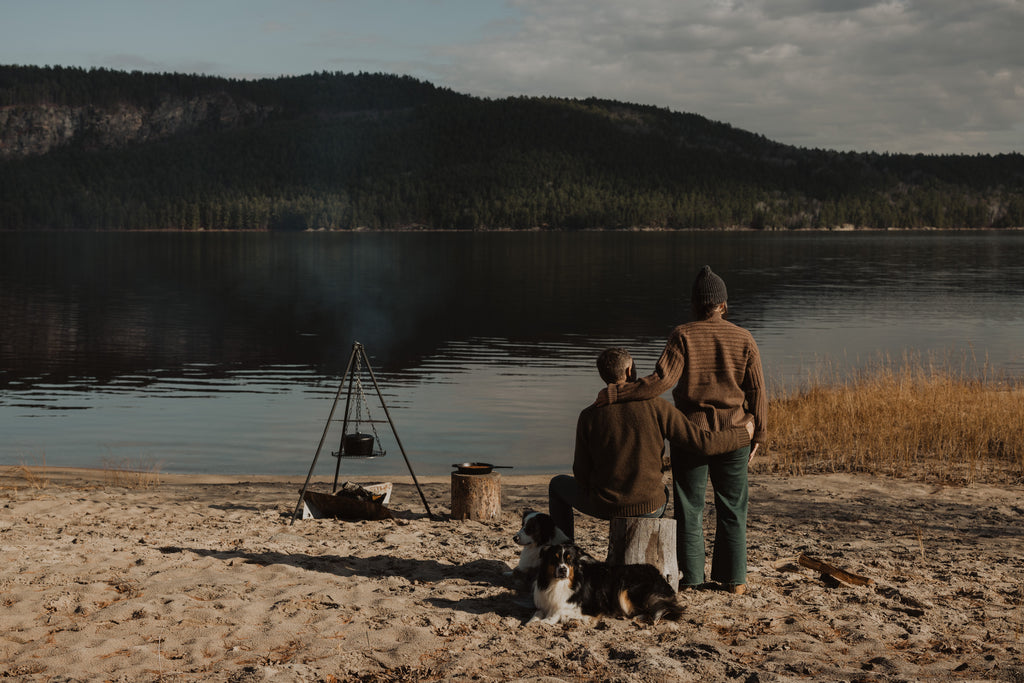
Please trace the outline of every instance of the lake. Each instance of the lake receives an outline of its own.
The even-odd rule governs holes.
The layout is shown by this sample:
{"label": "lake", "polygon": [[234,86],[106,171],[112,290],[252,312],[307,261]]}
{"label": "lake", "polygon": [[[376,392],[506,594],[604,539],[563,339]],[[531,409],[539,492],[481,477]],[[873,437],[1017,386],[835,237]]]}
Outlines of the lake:
{"label": "lake", "polygon": [[[793,389],[823,373],[841,376],[885,357],[921,356],[991,374],[1024,375],[1024,232],[890,232],[802,233],[707,232],[439,233],[0,233],[0,465],[155,466],[164,472],[306,475],[356,343],[361,342],[393,422],[360,423],[376,429],[385,457],[341,460],[341,476],[407,474],[394,434],[399,436],[416,475],[446,474],[457,461],[481,461],[513,466],[512,474],[564,473],[571,465],[576,416],[601,388],[593,360],[608,345],[630,348],[643,375],[651,371],[672,326],[686,320],[691,279],[707,263],[727,281],[731,320],[749,329],[759,344],[771,392]],[[384,419],[381,403],[364,369],[361,418]],[[332,473],[342,425],[333,422],[316,473]],[[335,417],[344,414],[345,389]]]}

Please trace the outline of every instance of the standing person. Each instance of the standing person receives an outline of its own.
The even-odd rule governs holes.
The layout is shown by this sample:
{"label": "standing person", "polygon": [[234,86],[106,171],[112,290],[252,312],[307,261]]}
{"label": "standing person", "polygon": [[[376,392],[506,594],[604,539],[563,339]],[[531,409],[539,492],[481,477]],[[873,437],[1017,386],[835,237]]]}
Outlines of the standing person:
{"label": "standing person", "polygon": [[653,374],[628,384],[610,385],[599,395],[597,404],[643,400],[657,396],[671,388],[675,406],[697,426],[715,431],[743,425],[753,414],[754,430],[751,445],[724,455],[709,456],[686,446],[672,445],[675,515],[677,519],[677,554],[681,575],[680,588],[696,587],[705,582],[705,547],[703,524],[705,493],[709,476],[713,486],[716,511],[716,529],[710,579],[739,595],[746,591],[746,524],[748,504],[748,465],[766,439],[767,400],[759,350],[750,332],[723,319],[728,310],[726,283],[706,265],[695,278],[691,293],[692,322],[677,326],[670,335]]}
{"label": "standing person", "polygon": [[[662,517],[667,509],[668,493],[662,482],[662,460],[666,438],[673,444],[693,452],[716,454],[731,452],[750,443],[753,428],[750,422],[713,432],[696,426],[664,399],[654,398],[603,406],[589,406],[580,413],[577,424],[573,470],[574,476],[558,475],[551,480],[549,487],[549,512],[555,523],[570,539],[574,539],[574,509],[602,519],[618,517]],[[612,386],[621,387],[635,378],[635,365],[627,350],[620,348],[609,348],[599,355],[597,364],[602,380]]]}

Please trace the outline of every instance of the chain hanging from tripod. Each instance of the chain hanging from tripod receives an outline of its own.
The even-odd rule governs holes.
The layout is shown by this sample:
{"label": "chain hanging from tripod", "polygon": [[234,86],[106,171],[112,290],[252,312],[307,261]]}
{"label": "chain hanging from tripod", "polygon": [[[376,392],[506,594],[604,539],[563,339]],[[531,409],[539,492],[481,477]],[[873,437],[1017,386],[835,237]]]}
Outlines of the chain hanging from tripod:
{"label": "chain hanging from tripod", "polygon": [[[380,439],[375,425],[376,423],[371,414],[369,404],[365,396],[360,376],[356,374],[356,390],[358,393],[356,424],[357,432],[361,421],[361,412],[365,407],[366,415],[366,420],[370,427],[373,434],[374,443],[379,447],[380,443]],[[383,456],[383,451],[378,452]]]}

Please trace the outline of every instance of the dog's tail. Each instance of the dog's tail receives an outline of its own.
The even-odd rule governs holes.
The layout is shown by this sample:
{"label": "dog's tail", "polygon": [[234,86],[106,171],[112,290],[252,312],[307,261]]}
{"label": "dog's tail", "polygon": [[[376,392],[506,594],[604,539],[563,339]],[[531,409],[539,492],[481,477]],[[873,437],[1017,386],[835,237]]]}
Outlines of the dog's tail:
{"label": "dog's tail", "polygon": [[674,621],[680,620],[684,612],[684,608],[677,595],[673,593],[669,595],[665,594],[652,594],[647,600],[643,611],[650,619],[653,624],[663,619]]}

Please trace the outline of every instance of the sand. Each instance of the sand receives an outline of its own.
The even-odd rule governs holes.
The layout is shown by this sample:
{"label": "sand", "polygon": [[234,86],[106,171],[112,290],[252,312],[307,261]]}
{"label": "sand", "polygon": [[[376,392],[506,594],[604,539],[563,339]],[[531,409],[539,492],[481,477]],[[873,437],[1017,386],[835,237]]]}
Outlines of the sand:
{"label": "sand", "polygon": [[[289,524],[303,478],[144,476],[135,481],[103,472],[0,470],[0,676],[29,681],[395,681],[399,680],[558,681],[832,681],[975,680],[1024,681],[1024,490],[1020,486],[951,488],[858,475],[752,476],[749,534],[749,593],[740,597],[716,590],[685,591],[683,621],[649,624],[614,618],[565,625],[523,624],[532,615],[531,598],[503,573],[518,560],[518,548],[511,540],[523,508],[546,508],[546,478],[502,475],[502,515],[495,522],[451,521],[448,477],[419,479],[436,519],[428,518],[411,478],[396,477],[391,507],[397,519],[381,521],[300,520]],[[846,585],[797,564],[801,552],[875,581],[869,586]],[[608,523],[578,518],[581,547],[603,558]]]}

